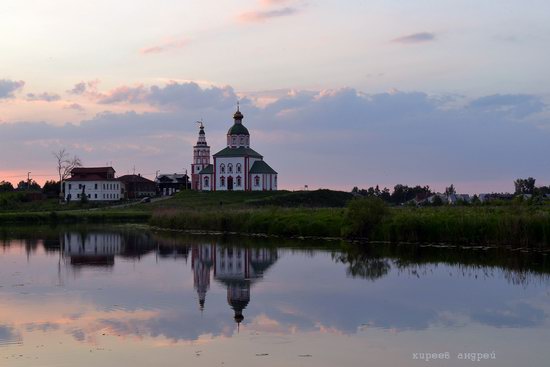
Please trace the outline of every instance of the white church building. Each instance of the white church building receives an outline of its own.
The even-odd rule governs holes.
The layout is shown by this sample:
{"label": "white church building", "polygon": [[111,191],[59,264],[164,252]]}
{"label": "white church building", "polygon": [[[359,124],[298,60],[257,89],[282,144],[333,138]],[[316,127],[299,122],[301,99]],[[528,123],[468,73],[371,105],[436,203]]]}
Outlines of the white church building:
{"label": "white church building", "polygon": [[237,107],[234,117],[234,124],[227,132],[227,147],[213,155],[213,164],[210,163],[210,148],[206,142],[204,127],[201,123],[198,141],[194,148],[194,154],[192,167],[192,187],[197,190],[208,191],[272,191],[277,190],[277,173],[263,160],[263,156],[250,147],[250,134],[247,128],[242,124],[243,115]]}

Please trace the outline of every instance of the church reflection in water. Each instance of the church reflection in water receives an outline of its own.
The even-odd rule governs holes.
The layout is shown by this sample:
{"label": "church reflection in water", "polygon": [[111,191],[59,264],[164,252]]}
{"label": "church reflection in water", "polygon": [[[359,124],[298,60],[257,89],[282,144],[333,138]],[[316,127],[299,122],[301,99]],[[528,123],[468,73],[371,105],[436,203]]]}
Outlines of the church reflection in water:
{"label": "church reflection in water", "polygon": [[211,275],[218,282],[226,286],[227,290],[227,302],[234,312],[234,320],[238,325],[244,320],[243,311],[250,302],[250,294],[252,285],[263,277],[264,272],[275,263],[278,257],[276,249],[260,248],[247,248],[232,246],[222,246],[215,244],[207,245],[193,246],[192,253],[192,266],[194,274],[194,285],[197,292],[201,311],[205,309],[206,294],[210,286]]}
{"label": "church reflection in water", "polygon": [[172,238],[165,238],[153,236],[139,236],[129,237],[117,232],[66,232],[60,236],[62,255],[70,266],[75,269],[86,267],[114,267],[116,256],[137,259],[148,253],[154,253],[159,259],[173,259],[187,261],[189,252],[191,252],[191,263],[194,280],[194,287],[197,292],[201,313],[205,308],[206,295],[210,287],[212,278],[227,289],[227,301],[234,313],[234,320],[238,325],[244,320],[243,311],[248,305],[250,301],[251,288],[254,283],[262,279],[264,274],[278,259],[278,254],[276,248],[241,247],[233,245],[222,245],[217,243],[192,245],[180,243]]}

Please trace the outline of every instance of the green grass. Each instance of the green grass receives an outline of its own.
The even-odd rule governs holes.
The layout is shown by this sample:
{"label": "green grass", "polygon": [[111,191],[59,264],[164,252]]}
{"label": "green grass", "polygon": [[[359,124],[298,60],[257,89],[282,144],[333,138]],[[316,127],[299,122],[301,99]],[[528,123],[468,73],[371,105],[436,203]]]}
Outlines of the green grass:
{"label": "green grass", "polygon": [[308,192],[206,192],[184,191],[168,199],[152,203],[140,204],[126,208],[101,208],[94,210],[46,210],[46,204],[33,211],[31,205],[24,210],[0,211],[0,224],[19,223],[38,223],[115,222],[148,222],[154,226],[179,230],[200,230],[247,233],[259,233],[282,236],[345,237],[349,239],[396,242],[457,243],[465,245],[492,244],[519,246],[550,246],[550,207],[542,205],[473,206],[408,208],[402,207],[391,207],[381,211],[364,208],[354,200],[354,204],[343,207],[350,200],[347,193],[325,190]]}

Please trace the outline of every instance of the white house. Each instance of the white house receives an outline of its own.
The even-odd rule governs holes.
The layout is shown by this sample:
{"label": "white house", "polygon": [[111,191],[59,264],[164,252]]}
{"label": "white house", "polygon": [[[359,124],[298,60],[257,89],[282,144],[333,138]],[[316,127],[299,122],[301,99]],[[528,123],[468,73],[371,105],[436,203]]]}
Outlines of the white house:
{"label": "white house", "polygon": [[[199,179],[198,189],[205,191],[268,191],[277,190],[277,173],[263,160],[263,156],[250,147],[250,134],[247,128],[242,124],[243,116],[238,107],[234,117],[234,123],[227,133],[227,147],[213,155],[213,164],[207,164],[199,173]],[[207,148],[203,126],[201,129],[197,146],[201,143]],[[196,156],[193,163],[196,165],[198,159],[205,158]],[[195,149],[194,154],[205,152],[203,151]]]}
{"label": "white house", "polygon": [[82,199],[82,195],[85,195],[89,201],[119,201],[122,197],[123,183],[115,178],[115,170],[111,167],[76,167],[71,172],[71,177],[64,182],[64,196],[66,201],[77,201]]}

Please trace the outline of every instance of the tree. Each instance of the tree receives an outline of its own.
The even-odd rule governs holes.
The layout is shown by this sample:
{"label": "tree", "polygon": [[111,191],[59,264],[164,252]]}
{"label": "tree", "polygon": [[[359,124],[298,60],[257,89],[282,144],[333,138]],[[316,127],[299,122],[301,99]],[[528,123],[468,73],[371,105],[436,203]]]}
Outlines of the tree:
{"label": "tree", "polygon": [[381,223],[385,216],[389,214],[387,206],[380,198],[374,197],[366,197],[368,198],[363,198],[351,200],[348,205],[343,219],[342,236],[349,238],[368,238],[377,226]]}
{"label": "tree", "polygon": [[515,194],[517,195],[524,194],[533,194],[535,189],[535,185],[536,179],[531,177],[530,177],[526,179],[518,179],[514,181],[515,190]]}
{"label": "tree", "polygon": [[80,199],[81,204],[85,204],[88,203],[88,198],[86,193],[85,192],[85,185],[83,185],[81,194]]}
{"label": "tree", "polygon": [[0,192],[9,192],[14,191],[14,189],[13,185],[9,182],[5,181],[1,181],[0,184]]}
{"label": "tree", "polygon": [[76,155],[71,158],[69,154],[64,147],[57,152],[52,153],[56,159],[57,163],[57,167],[59,178],[59,191],[64,197],[63,186],[64,181],[68,178],[71,172],[74,168],[82,166],[82,163],[79,157],[76,156]]}
{"label": "tree", "polygon": [[17,190],[21,191],[26,190],[32,190],[36,191],[37,190],[41,190],[41,186],[35,181],[31,179],[30,181],[22,180],[17,184]]}
{"label": "tree", "polygon": [[456,190],[453,184],[450,185],[450,186],[445,189],[445,193],[448,197],[450,195],[454,195],[456,194]]}
{"label": "tree", "polygon": [[59,197],[60,193],[60,187],[59,182],[58,182],[54,180],[50,180],[45,182],[42,188],[42,192],[50,198],[52,198]]}

